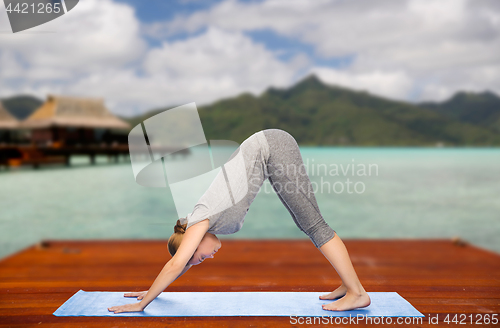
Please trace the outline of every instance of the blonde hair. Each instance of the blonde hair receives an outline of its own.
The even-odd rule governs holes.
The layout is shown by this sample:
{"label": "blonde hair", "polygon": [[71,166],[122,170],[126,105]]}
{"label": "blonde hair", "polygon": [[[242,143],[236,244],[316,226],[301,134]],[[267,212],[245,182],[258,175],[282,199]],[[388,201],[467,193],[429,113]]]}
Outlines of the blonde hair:
{"label": "blonde hair", "polygon": [[187,224],[181,224],[180,220],[177,220],[176,224],[174,227],[174,232],[170,237],[168,241],[168,249],[171,256],[174,256],[180,245],[182,241],[184,234],[186,230]]}

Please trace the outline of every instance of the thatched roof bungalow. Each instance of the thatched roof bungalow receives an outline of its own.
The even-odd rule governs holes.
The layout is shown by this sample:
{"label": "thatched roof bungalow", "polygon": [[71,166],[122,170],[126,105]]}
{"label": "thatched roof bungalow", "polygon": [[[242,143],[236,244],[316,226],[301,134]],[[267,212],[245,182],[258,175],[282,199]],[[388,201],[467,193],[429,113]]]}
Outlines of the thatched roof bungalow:
{"label": "thatched roof bungalow", "polygon": [[109,142],[110,129],[117,129],[130,130],[129,124],[115,116],[105,107],[103,99],[81,98],[49,95],[46,101],[25,120],[21,123],[24,128],[28,128],[32,130],[32,142],[39,144],[86,144],[100,142]]}
{"label": "thatched roof bungalow", "polygon": [[36,110],[23,122],[23,126],[29,128],[43,128],[57,126],[65,127],[92,128],[101,128],[126,129],[130,128],[129,124],[120,119],[115,116],[105,107],[103,99],[80,98],[49,95],[46,102],[42,104],[42,106]]}

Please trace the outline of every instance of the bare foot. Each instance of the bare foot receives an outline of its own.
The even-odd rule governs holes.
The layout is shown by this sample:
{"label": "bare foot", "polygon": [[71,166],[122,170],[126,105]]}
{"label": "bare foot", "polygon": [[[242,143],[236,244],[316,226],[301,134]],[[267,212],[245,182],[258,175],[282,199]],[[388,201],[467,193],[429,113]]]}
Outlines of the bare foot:
{"label": "bare foot", "polygon": [[359,294],[355,293],[347,292],[344,297],[343,297],[338,300],[328,304],[323,304],[322,306],[324,310],[337,311],[346,311],[358,308],[362,308],[368,306],[371,302],[369,297],[367,293],[363,291],[363,292]]}
{"label": "bare foot", "polygon": [[319,296],[320,299],[325,300],[331,300],[336,299],[345,295],[347,291],[347,288],[346,288],[343,283],[342,285],[332,292],[331,293]]}

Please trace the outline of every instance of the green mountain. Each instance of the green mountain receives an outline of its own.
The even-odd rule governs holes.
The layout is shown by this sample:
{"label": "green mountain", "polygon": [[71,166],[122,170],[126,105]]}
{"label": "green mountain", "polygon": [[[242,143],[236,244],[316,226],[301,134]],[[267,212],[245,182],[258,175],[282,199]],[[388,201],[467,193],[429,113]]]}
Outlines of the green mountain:
{"label": "green mountain", "polygon": [[[488,92],[480,94],[460,93],[444,103],[425,103],[416,105],[401,101],[390,100],[364,92],[360,92],[325,84],[314,76],[310,76],[291,87],[284,89],[270,88],[260,95],[242,94],[236,97],[220,100],[209,105],[199,107],[199,114],[208,140],[226,139],[241,142],[255,132],[263,129],[276,128],[285,130],[292,134],[301,145],[404,146],[433,146],[438,145],[461,146],[500,146],[500,141],[498,96]],[[20,96],[3,100],[6,108],[14,115],[22,119],[38,107],[41,101],[30,96]],[[173,106],[169,106],[134,117],[123,118],[134,126],[146,119]]]}
{"label": "green mountain", "polygon": [[[269,128],[280,128],[292,134],[301,145],[345,145],[368,146],[433,146],[439,144],[458,146],[473,146],[500,145],[500,133],[444,115],[432,109],[424,108],[404,102],[389,100],[363,92],[356,92],[348,89],[327,85],[314,76],[310,76],[289,89],[270,88],[258,97],[248,94],[218,101],[210,105],[200,107],[199,112],[207,139],[225,139],[240,142],[256,131]],[[137,124],[146,118],[166,109],[165,108],[130,120],[132,124]]]}
{"label": "green mountain", "polygon": [[20,120],[27,118],[33,111],[41,105],[43,101],[35,97],[27,95],[18,95],[20,96],[15,96],[7,98],[1,99],[0,100],[3,104],[6,109],[15,117]]}
{"label": "green mountain", "polygon": [[440,113],[449,117],[454,118],[462,122],[470,123],[486,127],[496,131],[496,132],[500,132],[500,97],[491,92],[486,91],[481,93],[465,92],[460,92],[456,94],[448,100],[440,103],[432,102],[423,103],[419,104],[420,107],[433,109]]}

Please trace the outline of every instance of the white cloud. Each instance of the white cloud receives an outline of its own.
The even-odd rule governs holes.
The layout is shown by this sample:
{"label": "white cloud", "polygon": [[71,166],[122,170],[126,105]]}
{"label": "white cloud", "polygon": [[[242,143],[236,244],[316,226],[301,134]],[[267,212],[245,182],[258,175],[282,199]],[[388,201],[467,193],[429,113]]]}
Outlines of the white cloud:
{"label": "white cloud", "polygon": [[260,93],[270,85],[284,86],[289,84],[297,68],[304,67],[301,59],[293,59],[294,64],[290,66],[274,58],[271,52],[262,46],[253,42],[246,36],[237,32],[228,32],[220,29],[212,28],[200,35],[187,40],[163,43],[160,47],[151,49],[144,57],[142,62],[143,74],[137,74],[137,70],[130,69],[108,72],[96,72],[76,82],[68,91],[86,90],[98,94],[104,91],[108,101],[108,105],[125,114],[135,113],[137,109],[148,109],[191,102],[203,104],[244,92]]}
{"label": "white cloud", "polygon": [[353,73],[326,67],[316,67],[311,70],[311,73],[315,73],[318,77],[326,83],[331,84],[340,85],[351,88],[355,90],[365,91],[369,91],[376,94],[390,98],[401,98],[407,95],[411,91],[412,83],[411,79],[402,71],[386,72],[388,71],[373,71],[365,73]]}
{"label": "white cloud", "polygon": [[[84,73],[118,67],[134,61],[145,51],[146,45],[139,34],[139,23],[135,18],[133,9],[127,5],[114,3],[110,0],[81,0],[75,9],[57,19],[25,31],[14,34],[0,34],[0,49],[5,49],[16,54],[17,60],[31,70],[22,73],[30,73],[35,80],[39,69],[46,71],[53,70],[55,75],[59,78],[60,70],[65,70],[64,75],[79,73]],[[2,30],[10,30],[6,19],[2,20]],[[0,6],[0,17],[6,17],[5,8]],[[40,78],[47,78],[46,74],[42,74]]]}
{"label": "white cloud", "polygon": [[304,65],[299,58],[292,59],[292,64],[288,65],[276,59],[271,52],[261,45],[253,42],[250,38],[239,32],[230,32],[215,28],[209,28],[205,33],[187,40],[171,42],[164,42],[161,47],[152,49],[144,59],[143,66],[148,78],[155,82],[148,91],[157,106],[195,101],[200,104],[210,102],[225,97],[233,96],[242,92],[251,92],[257,95],[270,85],[285,86],[289,84],[297,70]]}
{"label": "white cloud", "polygon": [[[89,89],[77,87],[84,81],[91,79],[95,75],[104,75],[113,76],[140,59],[147,49],[145,42],[140,34],[139,24],[131,7],[108,0],[81,0],[75,9],[59,18],[28,30],[13,34],[9,33],[0,33],[0,96],[4,97],[21,93],[32,94],[44,99],[47,94],[68,94],[95,97],[107,97],[107,80],[95,80],[98,84]],[[5,8],[0,5],[0,31],[10,31]]]}
{"label": "white cloud", "polygon": [[[181,41],[163,43],[161,47],[151,49],[145,53],[139,67],[111,66],[101,70],[93,70],[87,74],[79,74],[68,80],[70,83],[61,83],[49,75],[45,77],[45,82],[38,89],[32,82],[24,92],[40,94],[54,93],[104,97],[109,107],[122,114],[136,114],[140,111],[162,106],[175,105],[194,101],[201,104],[245,92],[261,93],[268,85],[287,86],[297,70],[304,66],[304,59],[299,57],[292,59],[290,65],[277,60],[271,52],[241,33],[224,31],[213,27],[197,37]],[[43,73],[43,66],[31,71]],[[7,56],[5,61],[13,59]]]}
{"label": "white cloud", "polygon": [[[494,0],[468,1],[464,0],[346,1],[330,1],[322,0],[306,2],[298,0],[270,0],[262,2],[243,3],[233,0],[227,0],[207,11],[195,13],[185,17],[180,16],[169,22],[151,27],[150,32],[167,36],[182,32],[193,32],[208,26],[217,26],[228,30],[247,31],[267,28],[289,38],[298,39],[314,48],[318,55],[328,58],[354,55],[355,59],[350,68],[334,73],[351,87],[353,81],[359,81],[364,88],[367,76],[392,76],[397,72],[403,72],[413,85],[405,95],[400,92],[405,89],[396,84],[393,91],[386,90],[385,94],[393,94],[405,99],[432,86],[446,91],[439,93],[448,95],[457,90],[467,88],[473,85],[474,89],[490,89],[500,93],[500,82],[488,78],[489,83],[485,83],[485,76],[476,72],[490,74],[486,67],[495,70],[500,66],[500,3]],[[418,97],[427,98],[432,93],[424,92]],[[370,91],[379,92],[375,82]],[[462,81],[457,80],[458,76],[464,77]]]}
{"label": "white cloud", "polygon": [[[189,93],[195,91],[203,93],[207,91],[220,93],[223,89],[232,92],[246,90],[253,92],[258,92],[268,85],[287,85],[295,72],[285,64],[279,61],[263,45],[253,43],[251,39],[239,32],[229,32],[216,28],[209,28],[206,32],[199,36],[184,41],[170,42],[164,42],[162,46],[149,52],[144,61],[144,66],[147,72],[152,75],[161,74],[180,84],[185,80],[191,85],[191,90],[185,90]],[[203,80],[210,83],[199,83]]]}
{"label": "white cloud", "polygon": [[[219,28],[209,28],[198,36],[173,42],[163,42],[161,46],[148,49],[140,30],[139,23],[131,7],[108,0],[87,0],[79,3],[77,7],[66,15],[49,23],[24,32],[0,35],[0,63],[9,69],[0,70],[0,97],[22,92],[44,97],[49,93],[99,97],[104,97],[108,105],[113,111],[123,114],[131,114],[161,106],[174,105],[194,101],[201,104],[244,92],[259,93],[270,85],[285,86],[293,79],[297,71],[307,65],[307,60],[298,54],[287,63],[278,60],[273,52],[254,42],[241,32],[229,31]],[[55,33],[40,33],[40,31],[52,31]],[[0,15],[5,15],[4,8]]]}

